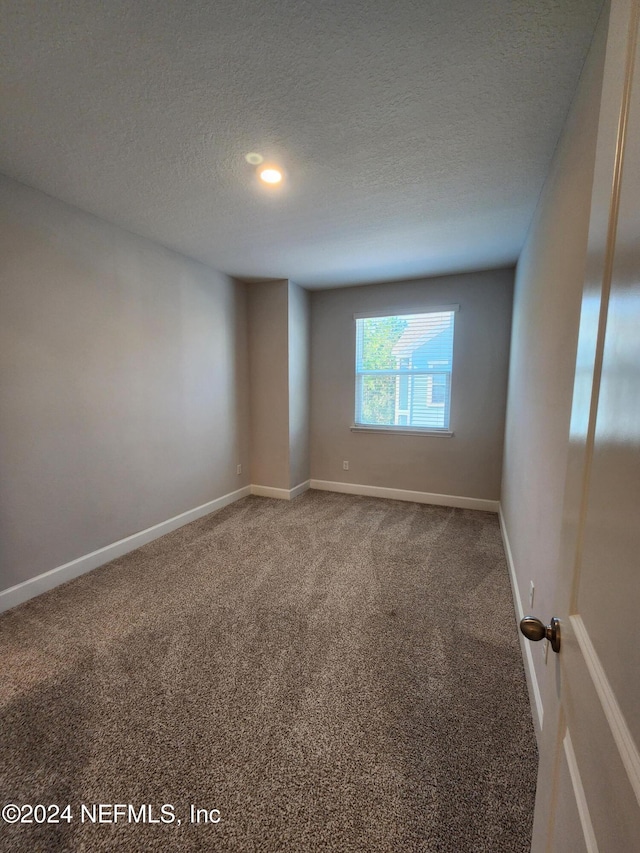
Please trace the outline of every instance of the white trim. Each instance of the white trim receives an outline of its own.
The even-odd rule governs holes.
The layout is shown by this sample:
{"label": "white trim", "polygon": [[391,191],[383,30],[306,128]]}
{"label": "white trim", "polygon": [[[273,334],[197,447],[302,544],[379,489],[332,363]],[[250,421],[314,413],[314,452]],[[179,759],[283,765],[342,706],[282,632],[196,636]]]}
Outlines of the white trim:
{"label": "white trim", "polygon": [[251,484],[251,494],[255,496],[265,497],[278,499],[289,500],[291,499],[290,493],[288,489]]}
{"label": "white trim", "polygon": [[288,489],[251,484],[251,495],[285,500],[291,500],[304,492],[310,488],[310,481],[308,480],[290,489]]}
{"label": "white trim", "polygon": [[601,704],[636,798],[640,805],[640,754],[627,724],[612,687],[608,679],[580,615],[570,615],[570,621]]}
{"label": "white trim", "polygon": [[0,591],[0,612],[10,609],[30,599],[130,552],[178,528],[224,507],[250,494],[252,487],[246,486],[176,516],[62,565],[45,572],[16,585]]}
{"label": "white trim", "polygon": [[299,484],[295,487],[290,490],[290,495],[291,499],[295,499],[294,498],[310,489],[310,479]]}
{"label": "white trim", "polygon": [[563,741],[563,745],[566,759],[569,770],[576,804],[583,833],[587,853],[598,853],[598,847],[582,782],[578,767],[576,758],[569,731],[567,728]]}
{"label": "white trim", "polygon": [[384,498],[412,502],[478,510],[498,513],[499,501],[459,496],[430,493],[367,485],[311,479],[309,488],[314,489],[341,493]]}
{"label": "white trim", "polygon": [[[539,739],[543,726],[544,711],[541,693],[533,661],[532,644],[518,631],[524,666],[532,705],[535,710],[534,721],[537,717],[537,729],[536,733]],[[511,584],[513,597],[518,623],[525,616],[519,589],[516,572],[502,509],[499,505],[499,520]]]}
{"label": "white trim", "polygon": [[381,427],[358,425],[355,424],[350,427],[351,432],[373,433],[403,435],[414,435],[451,438],[454,437],[454,432],[448,430],[432,429],[426,428],[422,429],[413,427],[391,426],[379,426]]}
{"label": "white trim", "polygon": [[432,306],[422,304],[413,308],[404,308],[400,310],[394,308],[375,310],[370,312],[354,313],[353,320],[393,316],[404,316],[409,315],[451,312],[456,312],[460,310],[460,304],[440,305],[436,305]]}

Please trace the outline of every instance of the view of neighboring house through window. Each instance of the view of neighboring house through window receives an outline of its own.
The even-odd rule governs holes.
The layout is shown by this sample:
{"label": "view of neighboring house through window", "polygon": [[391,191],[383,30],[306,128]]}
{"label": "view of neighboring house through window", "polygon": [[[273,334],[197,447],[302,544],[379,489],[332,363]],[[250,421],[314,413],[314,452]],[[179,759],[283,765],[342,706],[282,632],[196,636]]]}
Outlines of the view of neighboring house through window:
{"label": "view of neighboring house through window", "polygon": [[356,318],[356,390],[355,425],[367,427],[402,428],[449,431],[450,427],[450,405],[455,309],[449,308],[423,313]]}

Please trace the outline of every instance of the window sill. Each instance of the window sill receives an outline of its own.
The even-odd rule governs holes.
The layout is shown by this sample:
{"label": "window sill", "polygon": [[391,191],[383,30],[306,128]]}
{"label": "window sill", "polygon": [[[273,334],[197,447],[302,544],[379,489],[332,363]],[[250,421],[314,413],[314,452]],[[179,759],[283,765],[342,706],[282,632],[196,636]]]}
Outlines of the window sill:
{"label": "window sill", "polygon": [[454,436],[454,432],[447,430],[436,430],[399,427],[394,427],[353,425],[349,428],[353,432],[374,433],[400,435],[425,436],[451,438]]}

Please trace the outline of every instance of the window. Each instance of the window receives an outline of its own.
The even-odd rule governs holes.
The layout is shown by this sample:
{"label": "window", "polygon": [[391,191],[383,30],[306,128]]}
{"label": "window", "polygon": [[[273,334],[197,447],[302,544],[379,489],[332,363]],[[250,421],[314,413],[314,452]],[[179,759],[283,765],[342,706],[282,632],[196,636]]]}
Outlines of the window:
{"label": "window", "polygon": [[435,431],[449,432],[450,427],[450,409],[455,307],[427,312],[373,317],[356,317],[356,382],[355,427]]}

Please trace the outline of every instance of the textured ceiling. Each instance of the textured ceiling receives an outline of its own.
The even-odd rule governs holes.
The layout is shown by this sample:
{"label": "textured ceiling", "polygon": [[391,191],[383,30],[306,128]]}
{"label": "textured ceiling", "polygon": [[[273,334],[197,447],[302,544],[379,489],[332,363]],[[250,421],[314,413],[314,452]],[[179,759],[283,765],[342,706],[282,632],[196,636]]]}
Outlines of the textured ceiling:
{"label": "textured ceiling", "polygon": [[[508,264],[516,260],[569,106],[602,2],[596,0],[165,0],[0,0],[0,172],[241,278],[290,278],[308,287],[416,276]],[[262,188],[243,155],[254,150],[285,167],[287,180],[279,190]]]}

